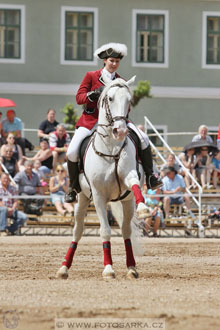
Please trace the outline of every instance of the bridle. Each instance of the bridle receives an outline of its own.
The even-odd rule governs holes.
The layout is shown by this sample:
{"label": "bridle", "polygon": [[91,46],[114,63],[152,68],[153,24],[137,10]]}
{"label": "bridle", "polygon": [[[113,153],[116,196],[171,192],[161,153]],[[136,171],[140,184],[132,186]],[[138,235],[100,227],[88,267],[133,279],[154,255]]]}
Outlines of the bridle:
{"label": "bridle", "polygon": [[[115,162],[115,174],[119,189],[119,193],[117,198],[113,201],[119,200],[124,197],[124,194],[121,198],[121,193],[122,193],[120,184],[120,180],[118,174],[117,167],[118,169],[118,164],[120,157],[122,151],[127,143],[127,142],[126,138],[125,140],[117,154],[114,155],[110,154],[106,154],[101,152],[96,149],[95,144],[95,138],[96,134],[100,134],[103,138],[109,136],[96,131],[92,138],[92,146],[95,153],[101,157],[106,157],[113,158]],[[101,101],[102,103],[102,107],[106,109],[105,113],[108,124],[98,124],[98,126],[105,127],[109,127],[113,125],[115,121],[124,120],[127,124],[128,120],[126,116],[112,116],[110,108],[108,99],[108,95],[105,95]],[[116,84],[112,86],[110,86],[110,88],[114,87],[118,87],[121,88],[125,87],[130,91],[128,86],[120,84]],[[126,191],[125,195],[129,194]]]}

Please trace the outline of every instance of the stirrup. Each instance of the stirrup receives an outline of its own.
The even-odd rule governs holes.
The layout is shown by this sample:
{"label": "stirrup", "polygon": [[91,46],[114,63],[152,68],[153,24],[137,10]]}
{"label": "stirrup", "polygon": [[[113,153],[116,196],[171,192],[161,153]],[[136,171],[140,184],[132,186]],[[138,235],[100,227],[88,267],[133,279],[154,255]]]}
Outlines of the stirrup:
{"label": "stirrup", "polygon": [[77,191],[73,189],[70,188],[68,193],[66,193],[64,199],[66,203],[72,203],[77,201]]}
{"label": "stirrup", "polygon": [[148,189],[156,190],[157,189],[163,186],[163,184],[162,180],[158,177],[158,178],[153,174],[149,176],[147,184]]}

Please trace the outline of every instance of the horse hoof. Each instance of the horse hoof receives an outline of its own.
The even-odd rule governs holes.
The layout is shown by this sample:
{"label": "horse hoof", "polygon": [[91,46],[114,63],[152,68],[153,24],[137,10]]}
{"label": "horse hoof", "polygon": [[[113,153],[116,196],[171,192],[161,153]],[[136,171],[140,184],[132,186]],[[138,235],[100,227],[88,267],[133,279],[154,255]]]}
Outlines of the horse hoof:
{"label": "horse hoof", "polygon": [[149,217],[152,215],[151,209],[145,205],[145,204],[141,202],[141,203],[138,204],[137,211],[136,209],[138,219],[141,219]]}
{"label": "horse hoof", "polygon": [[56,277],[60,279],[67,279],[68,277],[68,268],[66,266],[62,266],[57,272]]}
{"label": "horse hoof", "polygon": [[115,278],[115,274],[114,270],[113,270],[111,265],[107,265],[104,270],[102,274],[103,278],[106,279],[113,279]]}
{"label": "horse hoof", "polygon": [[129,279],[135,279],[133,278],[137,279],[139,276],[139,275],[135,267],[129,267],[127,275],[128,280]]}

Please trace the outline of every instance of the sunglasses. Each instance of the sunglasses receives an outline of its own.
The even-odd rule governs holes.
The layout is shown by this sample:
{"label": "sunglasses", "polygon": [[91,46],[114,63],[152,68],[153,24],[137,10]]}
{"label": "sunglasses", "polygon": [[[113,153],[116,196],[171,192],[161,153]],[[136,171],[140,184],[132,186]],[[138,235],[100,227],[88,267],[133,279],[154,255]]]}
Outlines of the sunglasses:
{"label": "sunglasses", "polygon": [[57,173],[61,172],[60,173],[64,172],[64,170],[63,170],[57,170]]}
{"label": "sunglasses", "polygon": [[202,151],[208,151],[208,148],[201,148]]}

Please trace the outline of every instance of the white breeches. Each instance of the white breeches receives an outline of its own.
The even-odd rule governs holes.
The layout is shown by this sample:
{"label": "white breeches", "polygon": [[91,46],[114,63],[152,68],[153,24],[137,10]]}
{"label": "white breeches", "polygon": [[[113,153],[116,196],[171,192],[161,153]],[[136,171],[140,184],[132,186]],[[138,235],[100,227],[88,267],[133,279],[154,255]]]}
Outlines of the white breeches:
{"label": "white breeches", "polygon": [[79,158],[79,149],[82,142],[87,136],[91,135],[96,128],[97,125],[96,125],[90,130],[84,127],[80,127],[77,129],[76,129],[73,137],[69,145],[67,152],[67,156],[70,161],[74,162],[78,162]]}
{"label": "white breeches", "polygon": [[137,134],[141,142],[141,149],[143,150],[147,148],[149,144],[149,139],[145,132],[144,132],[136,127],[133,123],[130,122],[126,125],[129,127]]}
{"label": "white breeches", "polygon": [[[67,156],[70,161],[74,162],[78,162],[79,158],[79,149],[81,144],[84,139],[85,138],[93,133],[97,126],[97,124],[90,130],[84,127],[80,127],[76,129],[67,151]],[[141,149],[143,150],[147,148],[149,144],[149,140],[146,134],[135,126],[133,123],[128,123],[128,127],[135,131],[135,132],[138,136],[141,142]]]}

